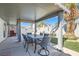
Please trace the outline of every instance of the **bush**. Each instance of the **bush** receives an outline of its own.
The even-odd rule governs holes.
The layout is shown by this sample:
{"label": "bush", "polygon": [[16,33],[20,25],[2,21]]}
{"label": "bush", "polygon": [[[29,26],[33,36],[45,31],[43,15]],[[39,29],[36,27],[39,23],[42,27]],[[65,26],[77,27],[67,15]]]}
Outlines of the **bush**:
{"label": "bush", "polygon": [[55,44],[59,43],[58,42],[58,39],[56,38],[51,38],[51,42]]}

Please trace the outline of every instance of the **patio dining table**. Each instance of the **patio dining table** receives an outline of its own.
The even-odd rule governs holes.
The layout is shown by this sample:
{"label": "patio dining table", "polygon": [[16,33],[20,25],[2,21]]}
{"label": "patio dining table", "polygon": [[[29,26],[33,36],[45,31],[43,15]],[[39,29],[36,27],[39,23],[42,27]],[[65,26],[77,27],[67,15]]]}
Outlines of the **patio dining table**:
{"label": "patio dining table", "polygon": [[42,35],[28,35],[29,37],[33,39],[33,43],[35,44],[34,54],[36,52],[36,48],[37,44],[36,40],[38,40],[42,41],[42,40],[44,36]]}

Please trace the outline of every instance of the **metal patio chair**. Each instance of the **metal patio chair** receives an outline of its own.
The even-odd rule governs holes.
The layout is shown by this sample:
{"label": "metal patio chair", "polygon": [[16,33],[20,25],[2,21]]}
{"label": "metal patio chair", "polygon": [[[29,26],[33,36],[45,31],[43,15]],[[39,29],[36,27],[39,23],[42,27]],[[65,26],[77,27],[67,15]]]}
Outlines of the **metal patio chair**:
{"label": "metal patio chair", "polygon": [[40,33],[40,35],[43,35],[43,33]]}
{"label": "metal patio chair", "polygon": [[23,34],[22,35],[24,39],[24,48],[26,48],[26,53],[28,50],[30,42],[31,43],[33,43],[32,37],[31,39],[30,37]]}
{"label": "metal patio chair", "polygon": [[[42,47],[41,48],[38,52],[39,55],[44,56],[48,56],[50,52],[49,51],[47,48],[49,41],[49,39],[48,34],[44,34],[44,36],[41,42],[40,40],[40,43],[38,42],[39,40],[40,39],[36,40],[36,44],[38,44]],[[45,51],[45,54],[41,54],[42,51]]]}

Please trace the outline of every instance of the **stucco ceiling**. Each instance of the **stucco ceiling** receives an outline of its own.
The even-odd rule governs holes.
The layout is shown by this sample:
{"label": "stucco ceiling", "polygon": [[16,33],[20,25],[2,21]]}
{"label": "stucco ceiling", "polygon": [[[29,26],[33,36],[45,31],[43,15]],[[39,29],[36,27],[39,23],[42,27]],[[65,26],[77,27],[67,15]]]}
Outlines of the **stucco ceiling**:
{"label": "stucco ceiling", "polygon": [[4,3],[0,4],[0,14],[1,12],[0,17],[2,13],[4,15],[7,17],[11,17],[9,18],[13,17],[17,18],[16,19],[20,17],[22,19],[35,20],[36,18],[36,20],[41,18],[45,16],[46,15],[51,14],[49,13],[55,12],[61,10],[62,10],[59,6],[54,4],[55,3],[36,3],[38,4],[30,3],[31,4],[27,3]]}

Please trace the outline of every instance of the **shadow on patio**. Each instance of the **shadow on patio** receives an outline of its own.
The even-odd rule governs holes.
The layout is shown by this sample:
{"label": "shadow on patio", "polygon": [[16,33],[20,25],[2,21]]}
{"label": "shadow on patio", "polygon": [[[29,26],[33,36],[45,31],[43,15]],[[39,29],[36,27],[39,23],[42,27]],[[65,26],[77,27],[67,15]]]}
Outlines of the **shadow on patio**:
{"label": "shadow on patio", "polygon": [[[26,53],[25,49],[23,47],[23,42],[17,42],[19,41],[15,38],[17,37],[8,37],[10,38],[6,38],[8,39],[4,41],[0,44],[0,56],[41,56],[37,53],[40,48],[39,44],[37,47],[37,50],[35,54],[34,52],[34,47],[31,45],[30,44],[29,50],[30,51]],[[70,56],[70,55],[63,52],[61,52],[52,47],[53,46],[48,46],[48,49],[50,52],[49,56]]]}

